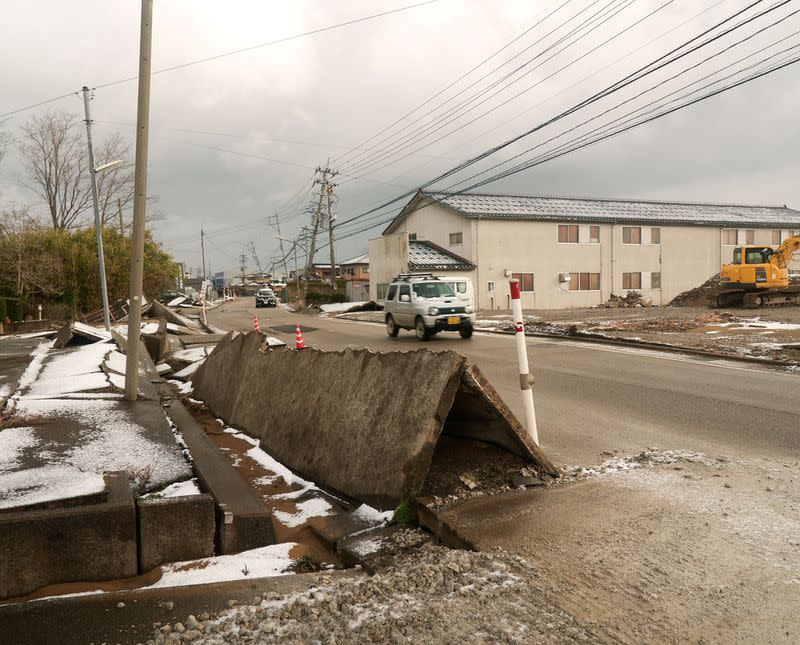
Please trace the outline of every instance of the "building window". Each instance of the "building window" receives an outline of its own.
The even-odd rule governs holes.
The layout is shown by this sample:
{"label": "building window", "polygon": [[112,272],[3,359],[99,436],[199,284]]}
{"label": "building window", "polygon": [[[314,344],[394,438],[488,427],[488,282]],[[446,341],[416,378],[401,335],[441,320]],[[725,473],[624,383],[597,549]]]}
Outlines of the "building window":
{"label": "building window", "polygon": [[641,272],[624,272],[622,275],[622,288],[625,290],[641,289]]}
{"label": "building window", "polygon": [[368,274],[369,272],[369,268],[370,267],[367,266],[363,267],[363,272],[364,274]]}
{"label": "building window", "polygon": [[652,227],[651,230],[651,244],[657,245],[661,243],[660,236],[660,227]]}
{"label": "building window", "polygon": [[600,273],[580,272],[582,273],[570,273],[570,277],[569,290],[576,291],[600,290]]}
{"label": "building window", "polygon": [[590,243],[600,243],[600,225],[593,225],[589,227],[589,238]]}
{"label": "building window", "polygon": [[534,292],[534,273],[512,273],[512,278],[518,280],[520,283],[520,288],[522,292]]}
{"label": "building window", "polygon": [[738,229],[722,229],[722,245],[729,246],[735,246],[738,242]]}
{"label": "building window", "polygon": [[752,229],[748,229],[744,231],[744,244],[749,245],[753,245],[754,243],[755,231]]}
{"label": "building window", "polygon": [[450,246],[462,245],[463,241],[463,232],[458,232],[456,233],[449,233],[449,242]]}
{"label": "building window", "polygon": [[487,290],[489,293],[493,293],[495,290],[495,285],[494,281],[488,281],[487,286]]}
{"label": "building window", "polygon": [[661,272],[652,272],[651,275],[651,285],[650,285],[652,289],[661,289]]}
{"label": "building window", "polygon": [[778,229],[776,230],[772,230],[771,235],[772,233],[772,239],[771,244],[774,245],[780,245],[782,241],[781,236],[781,231],[782,230]]}
{"label": "building window", "polygon": [[411,241],[416,241],[417,239],[417,234],[415,233],[409,233],[408,236],[408,240]]}
{"label": "building window", "polygon": [[641,227],[623,227],[623,244],[641,244]]}
{"label": "building window", "polygon": [[579,229],[578,225],[558,225],[558,243],[579,243]]}

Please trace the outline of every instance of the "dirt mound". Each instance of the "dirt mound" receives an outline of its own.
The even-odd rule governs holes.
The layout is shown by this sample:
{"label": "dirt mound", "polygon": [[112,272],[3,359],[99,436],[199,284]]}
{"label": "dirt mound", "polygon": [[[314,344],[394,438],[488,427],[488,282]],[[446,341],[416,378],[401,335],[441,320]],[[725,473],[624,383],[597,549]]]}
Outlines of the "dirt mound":
{"label": "dirt mound", "polygon": [[383,306],[373,301],[370,301],[363,304],[354,306],[348,309],[347,313],[355,312],[376,311],[381,311],[385,308]]}
{"label": "dirt mound", "polygon": [[692,289],[686,291],[676,296],[667,306],[683,307],[698,306],[705,306],[709,295],[721,285],[719,272],[700,285]]}

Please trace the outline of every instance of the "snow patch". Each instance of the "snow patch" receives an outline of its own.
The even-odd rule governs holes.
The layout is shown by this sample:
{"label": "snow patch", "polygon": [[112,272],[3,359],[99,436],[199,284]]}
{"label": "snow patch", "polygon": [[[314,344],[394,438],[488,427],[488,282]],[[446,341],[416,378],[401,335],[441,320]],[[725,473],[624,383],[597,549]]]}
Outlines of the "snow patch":
{"label": "snow patch", "polygon": [[292,528],[300,526],[304,524],[314,517],[326,516],[332,514],[333,507],[324,499],[320,498],[313,498],[297,503],[296,506],[297,512],[293,513],[283,512],[285,511],[274,510],[273,514],[279,522],[285,526]]}
{"label": "snow patch", "polygon": [[174,483],[161,490],[141,496],[144,498],[168,498],[198,495],[202,494],[196,478],[188,480]]}
{"label": "snow patch", "polygon": [[388,522],[392,520],[394,516],[394,512],[393,510],[382,512],[366,504],[363,504],[353,511],[353,516],[356,518],[372,522]]}
{"label": "snow patch", "polygon": [[41,467],[17,470],[0,474],[0,509],[27,506],[59,500],[71,499],[99,493],[105,490],[105,483],[102,475],[92,472],[84,472],[76,468],[67,466],[45,466]]}
{"label": "snow patch", "polygon": [[325,313],[343,313],[348,311],[354,307],[366,305],[367,303],[363,301],[358,301],[356,302],[333,303],[320,305],[320,310]]}
{"label": "snow patch", "polygon": [[232,555],[225,555],[164,565],[161,579],[152,585],[144,588],[162,588],[214,583],[235,580],[283,575],[290,575],[289,569],[294,563],[289,553],[296,543],[281,543],[251,550]]}
{"label": "snow patch", "polygon": [[15,469],[18,464],[23,451],[28,448],[35,446],[37,442],[34,428],[28,427],[17,427],[0,430],[0,473],[6,472]]}

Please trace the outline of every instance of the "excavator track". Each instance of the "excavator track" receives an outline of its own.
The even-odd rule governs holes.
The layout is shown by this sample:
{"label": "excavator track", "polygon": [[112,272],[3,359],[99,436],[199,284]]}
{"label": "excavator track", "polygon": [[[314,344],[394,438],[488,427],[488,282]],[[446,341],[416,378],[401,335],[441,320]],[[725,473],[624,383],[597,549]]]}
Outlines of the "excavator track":
{"label": "excavator track", "polygon": [[753,309],[781,306],[792,306],[800,304],[800,287],[791,287],[782,289],[773,289],[758,291],[749,291],[742,289],[734,289],[726,288],[718,289],[708,295],[708,306],[712,308],[727,308],[739,307]]}

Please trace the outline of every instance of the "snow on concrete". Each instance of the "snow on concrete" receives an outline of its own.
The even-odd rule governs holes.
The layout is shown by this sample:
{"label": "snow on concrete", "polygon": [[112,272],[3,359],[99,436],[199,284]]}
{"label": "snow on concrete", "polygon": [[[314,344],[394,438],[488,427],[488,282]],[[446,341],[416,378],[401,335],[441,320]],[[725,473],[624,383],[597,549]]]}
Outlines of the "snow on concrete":
{"label": "snow on concrete", "polygon": [[754,329],[774,331],[795,331],[800,330],[800,324],[780,322],[778,321],[763,320],[759,317],[755,317],[732,322],[714,323],[713,326],[722,327],[731,327],[735,329]]}
{"label": "snow on concrete", "polygon": [[126,363],[127,359],[126,355],[114,349],[106,358],[104,362],[106,369],[121,374],[125,374],[126,368]]}
{"label": "snow on concrete", "polygon": [[160,580],[146,588],[150,589],[215,583],[234,580],[257,578],[292,574],[289,570],[294,562],[289,554],[297,543],[281,543],[251,550],[232,555],[225,555],[165,565],[162,568],[162,576]]}
{"label": "snow on concrete", "polygon": [[30,354],[32,358],[25,371],[20,378],[18,384],[18,392],[27,388],[36,381],[41,371],[45,357],[53,344],[53,341],[46,341],[39,344]]}
{"label": "snow on concrete", "polygon": [[170,300],[167,304],[167,306],[172,307],[176,307],[180,305],[182,303],[188,299],[184,296],[180,296]]}
{"label": "snow on concrete", "polygon": [[179,350],[171,353],[171,357],[178,360],[188,362],[194,362],[205,359],[213,350],[215,346],[211,345],[207,346],[194,347],[189,349]]}
{"label": "snow on concrete", "polygon": [[684,450],[646,450],[629,457],[615,457],[604,462],[598,466],[586,468],[580,467],[573,470],[573,475],[580,478],[605,475],[630,471],[650,466],[674,464],[679,462],[700,463],[709,466],[718,466],[719,462],[710,458],[703,454]]}
{"label": "snow on concrete", "polygon": [[15,469],[19,464],[20,458],[24,450],[35,446],[37,442],[33,428],[29,427],[17,427],[0,430],[0,473],[8,472]]}
{"label": "snow on concrete", "polygon": [[366,504],[363,504],[354,510],[353,516],[359,519],[372,522],[387,522],[392,520],[394,516],[394,512],[393,510],[382,512]]}
{"label": "snow on concrete", "polygon": [[73,330],[98,337],[105,340],[111,340],[112,338],[111,334],[104,329],[96,327],[80,322],[73,322],[71,325]]}
{"label": "snow on concrete", "polygon": [[[43,364],[30,384],[22,385],[28,370],[21,380],[19,388],[20,392],[26,387],[25,395],[40,397],[55,397],[63,394],[107,388],[109,384],[100,366],[107,354],[112,351],[112,345],[105,343],[94,343],[85,345],[49,356],[47,361],[42,355]],[[47,344],[46,350],[50,349],[51,344]],[[37,355],[32,362],[36,361]]]}
{"label": "snow on concrete", "polygon": [[[140,328],[140,333],[151,334],[158,332],[159,324],[158,322],[142,322]],[[127,337],[128,327],[127,323],[122,323],[112,327],[112,329],[123,336]]]}
{"label": "snow on concrete", "polygon": [[0,509],[4,509],[27,506],[60,500],[82,497],[99,493],[105,490],[105,483],[102,475],[92,472],[85,472],[75,467],[56,465],[46,466],[0,473]]}
{"label": "snow on concrete", "polygon": [[146,429],[133,421],[124,402],[113,400],[42,400],[22,398],[18,403],[17,413],[24,417],[40,417],[44,419],[69,418],[82,430],[82,435],[60,458],[61,462],[86,471],[102,472],[125,471],[132,473],[147,469],[148,489],[191,477],[189,466],[176,446],[154,442],[146,436]]}
{"label": "snow on concrete", "polygon": [[307,481],[296,475],[288,468],[276,460],[258,446],[258,441],[242,433],[236,433],[236,437],[248,441],[255,446],[247,451],[246,455],[261,465],[261,466],[275,474],[274,480],[281,476],[289,486],[296,485],[300,486],[304,489],[308,489],[314,487],[313,483]]}
{"label": "snow on concrete", "polygon": [[343,313],[348,311],[354,307],[366,305],[367,303],[363,301],[358,301],[356,302],[333,303],[320,305],[320,310],[324,313]]}
{"label": "snow on concrete", "polygon": [[186,367],[174,373],[174,376],[179,379],[187,379],[192,376],[199,367],[205,362],[205,358],[201,359],[192,363]]}
{"label": "snow on concrete", "polygon": [[23,334],[8,334],[0,336],[0,340],[12,338],[16,340],[26,339],[49,336],[54,334],[54,331],[51,330],[49,331],[31,332]]}
{"label": "snow on concrete", "polygon": [[192,479],[173,483],[161,490],[141,496],[144,498],[170,498],[197,495],[202,494],[196,478]]}
{"label": "snow on concrete", "polygon": [[321,498],[313,498],[296,503],[296,513],[290,513],[278,510],[273,510],[273,514],[278,521],[285,526],[293,528],[300,526],[308,522],[311,518],[331,515],[333,512],[333,507],[325,499]]}

